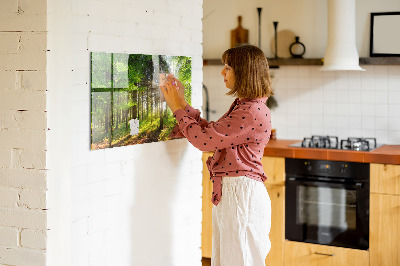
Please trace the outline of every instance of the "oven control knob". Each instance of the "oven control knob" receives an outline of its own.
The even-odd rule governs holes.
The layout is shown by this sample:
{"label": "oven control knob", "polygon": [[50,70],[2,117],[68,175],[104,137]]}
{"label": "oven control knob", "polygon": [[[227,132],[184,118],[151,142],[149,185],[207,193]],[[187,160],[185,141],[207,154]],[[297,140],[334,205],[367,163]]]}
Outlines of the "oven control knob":
{"label": "oven control knob", "polygon": [[344,174],[345,173],[347,168],[347,164],[342,164],[340,171],[341,174]]}
{"label": "oven control knob", "polygon": [[312,169],[311,162],[305,162],[305,167],[307,171],[311,171]]}

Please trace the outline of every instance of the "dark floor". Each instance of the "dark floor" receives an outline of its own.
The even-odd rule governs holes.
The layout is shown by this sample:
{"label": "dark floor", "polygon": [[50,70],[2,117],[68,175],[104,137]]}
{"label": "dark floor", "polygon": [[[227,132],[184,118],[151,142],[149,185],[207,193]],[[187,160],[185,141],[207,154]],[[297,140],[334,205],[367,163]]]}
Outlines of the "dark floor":
{"label": "dark floor", "polygon": [[202,266],[211,266],[211,259],[209,258],[204,258],[203,256],[202,261]]}

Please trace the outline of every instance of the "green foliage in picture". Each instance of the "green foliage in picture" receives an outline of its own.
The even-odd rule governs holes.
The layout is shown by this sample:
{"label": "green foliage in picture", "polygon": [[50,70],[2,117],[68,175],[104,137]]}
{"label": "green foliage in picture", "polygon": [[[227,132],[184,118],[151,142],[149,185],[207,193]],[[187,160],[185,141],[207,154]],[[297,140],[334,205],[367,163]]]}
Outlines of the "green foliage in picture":
{"label": "green foliage in picture", "polygon": [[160,78],[167,74],[172,74],[183,82],[185,89],[185,99],[190,105],[191,99],[191,57],[180,56],[152,55],[91,52],[91,150],[168,140],[171,132],[176,123],[175,119],[166,104],[159,86]]}

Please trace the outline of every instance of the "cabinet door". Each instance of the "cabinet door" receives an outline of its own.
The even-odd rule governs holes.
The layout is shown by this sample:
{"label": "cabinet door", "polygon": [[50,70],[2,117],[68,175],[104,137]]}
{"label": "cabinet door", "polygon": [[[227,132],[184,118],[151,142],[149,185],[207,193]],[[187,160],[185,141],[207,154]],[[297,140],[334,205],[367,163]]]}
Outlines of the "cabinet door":
{"label": "cabinet door", "polygon": [[284,222],[285,213],[284,210],[285,201],[284,186],[277,186],[265,184],[271,201],[272,212],[271,213],[271,230],[269,236],[271,243],[271,249],[266,258],[266,266],[276,266],[283,265],[284,236],[285,231]]}
{"label": "cabinet door", "polygon": [[212,153],[208,152],[204,152],[202,157],[203,165],[203,179],[202,184],[203,188],[202,197],[202,241],[201,239],[202,245],[202,257],[211,258],[212,250],[212,205],[211,201],[212,191],[212,184],[210,181],[210,177],[208,169],[206,165],[206,162],[209,156],[212,156]]}
{"label": "cabinet door", "polygon": [[285,241],[285,266],[365,266],[369,265],[369,255],[368,251],[336,247],[312,244],[289,241]]}
{"label": "cabinet door", "polygon": [[371,194],[370,199],[370,254],[371,266],[389,266],[400,265],[400,196],[394,195]]}
{"label": "cabinet door", "polygon": [[400,195],[400,165],[380,164],[370,164],[370,189],[371,193],[380,193],[396,195]]}
{"label": "cabinet door", "polygon": [[276,157],[264,156],[262,159],[263,168],[268,178],[267,179],[265,183],[267,184],[280,185],[284,185],[285,183],[285,158],[281,157]]}

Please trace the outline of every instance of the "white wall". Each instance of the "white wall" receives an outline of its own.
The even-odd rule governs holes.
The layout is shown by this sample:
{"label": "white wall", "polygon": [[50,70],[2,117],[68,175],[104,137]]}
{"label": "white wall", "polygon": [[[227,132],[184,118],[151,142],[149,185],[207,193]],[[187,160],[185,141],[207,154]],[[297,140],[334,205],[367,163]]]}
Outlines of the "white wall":
{"label": "white wall", "polygon": [[54,265],[201,265],[201,186],[202,174],[201,153],[188,144],[186,139],[92,151],[90,149],[90,52],[142,53],[192,56],[193,86],[192,104],[197,107],[201,106],[202,62],[202,0],[140,0],[69,0],[48,0],[48,91],[48,169],[48,190],[49,226],[47,265]]}
{"label": "white wall", "polygon": [[[267,57],[274,56],[273,50],[274,42],[274,30],[273,21],[279,21],[277,31],[290,31],[295,35],[300,37],[300,41],[306,46],[306,52],[304,56],[308,58],[320,58],[324,56],[327,38],[327,0],[283,0],[279,1],[269,0],[255,0],[251,1],[231,0],[204,0],[203,36],[204,52],[204,58],[220,58],[222,53],[230,46],[230,31],[237,27],[237,17],[242,15],[242,26],[249,30],[249,44],[258,45],[258,7],[262,7],[261,18],[261,47]],[[370,12],[377,12],[400,11],[400,2],[397,0],[384,0],[380,1],[372,0],[356,0],[356,39],[357,47],[360,57],[369,57]],[[283,37],[280,41],[291,44]],[[281,48],[278,45],[278,54]],[[291,34],[284,34],[285,37]]]}
{"label": "white wall", "polygon": [[[400,66],[387,66],[369,65],[363,67],[368,71],[362,72],[341,71],[337,72],[321,72],[318,66],[282,66],[278,69],[271,70],[273,77],[273,87],[279,107],[272,111],[272,124],[277,130],[278,138],[300,139],[318,134],[328,135],[336,135],[340,138],[355,137],[376,137],[380,144],[400,144],[400,94]],[[229,12],[227,1],[215,1],[205,0],[203,25],[204,43],[204,58],[220,58],[223,51],[229,48],[230,42],[229,30],[236,28],[236,16],[243,15],[243,27],[250,29],[250,43],[258,45],[258,21],[257,6],[263,7],[262,48],[267,56],[273,56],[270,46],[273,36],[272,21],[279,20],[278,30],[290,29],[301,37],[307,49],[306,57],[323,57],[326,45],[326,22],[327,1],[271,1],[254,2],[230,1],[229,6],[234,7]],[[361,57],[369,57],[369,12],[400,11],[400,1],[386,0],[377,2],[372,0],[364,1],[358,0],[356,9],[357,31],[357,47]],[[222,66],[204,66],[204,82],[210,93],[210,109],[217,112],[210,114],[210,120],[216,120],[224,113],[232,102],[232,98],[225,96],[226,90],[220,75]]]}
{"label": "white wall", "polygon": [[40,0],[33,5],[26,1],[0,1],[0,8],[0,265],[44,265],[46,258],[46,151],[46,75],[46,1]]}

